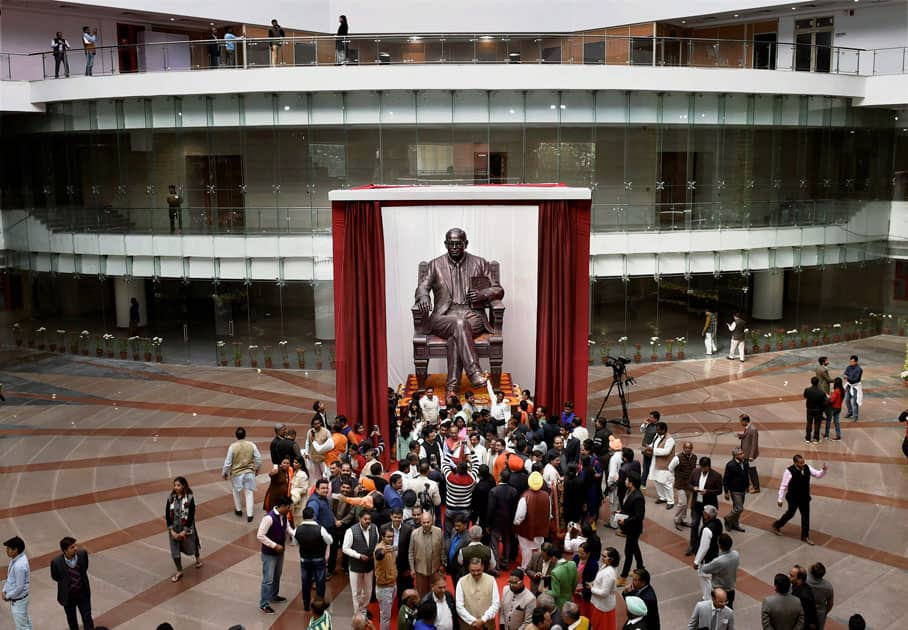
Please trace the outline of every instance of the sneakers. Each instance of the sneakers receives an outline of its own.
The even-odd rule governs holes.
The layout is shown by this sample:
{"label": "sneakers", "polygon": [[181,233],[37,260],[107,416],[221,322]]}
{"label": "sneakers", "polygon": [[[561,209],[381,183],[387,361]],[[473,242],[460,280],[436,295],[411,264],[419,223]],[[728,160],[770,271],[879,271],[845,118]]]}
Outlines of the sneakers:
{"label": "sneakers", "polygon": [[276,614],[276,612],[270,605],[267,605],[262,607],[261,606],[260,610],[262,613],[271,615]]}
{"label": "sneakers", "polygon": [[801,540],[806,544],[810,546],[814,546],[815,544],[811,539],[807,538],[802,538]]}
{"label": "sneakers", "polygon": [[776,536],[782,536],[782,533],[780,529],[774,525],[772,526],[772,530]]}
{"label": "sneakers", "polygon": [[805,444],[812,444],[811,440],[807,439],[805,440]]}

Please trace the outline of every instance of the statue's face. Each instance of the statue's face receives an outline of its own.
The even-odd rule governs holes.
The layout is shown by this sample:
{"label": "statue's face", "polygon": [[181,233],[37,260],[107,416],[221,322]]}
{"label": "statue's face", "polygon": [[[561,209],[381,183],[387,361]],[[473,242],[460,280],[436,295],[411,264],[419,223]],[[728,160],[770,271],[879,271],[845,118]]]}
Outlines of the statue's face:
{"label": "statue's face", "polygon": [[448,254],[453,261],[458,261],[462,259],[468,243],[463,233],[453,232],[445,239],[445,244]]}

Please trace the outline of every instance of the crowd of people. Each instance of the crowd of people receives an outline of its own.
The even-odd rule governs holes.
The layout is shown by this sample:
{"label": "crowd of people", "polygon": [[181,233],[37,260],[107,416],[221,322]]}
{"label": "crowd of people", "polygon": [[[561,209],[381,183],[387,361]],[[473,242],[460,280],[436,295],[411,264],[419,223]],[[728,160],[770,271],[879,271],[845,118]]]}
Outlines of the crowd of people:
{"label": "crowd of people", "polygon": [[[687,551],[701,591],[689,619],[689,628],[734,627],[734,607],[740,555],[730,532],[746,533],[740,522],[747,495],[760,493],[759,432],[746,414],[740,415],[736,446],[724,466],[714,468],[711,456],[697,456],[693,442],[675,439],[659,410],[652,410],[640,425],[639,449],[633,448],[634,437],[614,435],[603,418],[588,429],[569,401],[556,414],[534,401],[525,389],[514,402],[488,384],[489,404],[481,407],[472,392],[440,399],[430,387],[400,406],[396,392],[388,390],[389,437],[339,415],[329,424],[325,404],[316,401],[311,422],[301,440],[293,428],[276,424],[269,450],[271,466],[257,531],[263,568],[258,607],[267,616],[288,600],[279,593],[286,546],[298,547],[303,607],[310,615],[310,630],[333,628],[326,587],[340,565],[349,578],[355,628],[375,628],[367,606],[378,601],[378,629],[389,630],[393,616],[401,630],[503,629],[508,630],[617,630],[618,597],[624,598],[627,614],[621,628],[660,630],[659,600],[640,547],[648,509],[667,508],[678,531],[689,530]],[[762,602],[762,627],[777,630],[822,629],[835,600],[822,563],[816,562],[774,576],[774,594]],[[61,556],[50,564],[70,629],[78,630],[77,611],[86,629],[92,629],[87,553],[69,536],[60,541]],[[187,478],[177,476],[164,508],[176,583],[183,577],[183,555],[203,566],[193,493]],[[256,519],[256,478],[263,466],[263,456],[241,426],[227,452],[221,473],[230,483],[236,517]],[[801,541],[810,546],[810,479],[824,477],[828,466],[813,467],[798,453],[784,473],[777,495],[778,506],[788,508],[771,526],[776,535],[798,511],[801,516]],[[15,537],[4,543],[11,563],[2,598],[10,603],[16,630],[31,629],[28,611],[29,567],[23,539]],[[835,403],[823,394],[819,378],[837,388],[839,379],[828,379],[828,360],[823,356],[805,394],[809,432]],[[846,375],[853,387],[862,377],[854,355]],[[720,517],[721,497],[730,504]],[[857,418],[859,397],[849,409]],[[650,483],[656,497],[643,496]],[[613,547],[603,544],[611,529]]]}

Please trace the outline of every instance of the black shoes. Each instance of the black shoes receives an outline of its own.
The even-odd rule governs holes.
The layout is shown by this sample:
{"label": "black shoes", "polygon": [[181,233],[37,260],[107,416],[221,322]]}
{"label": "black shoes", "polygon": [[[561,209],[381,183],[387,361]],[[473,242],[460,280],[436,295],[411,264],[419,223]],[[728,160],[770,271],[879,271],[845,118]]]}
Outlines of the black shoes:
{"label": "black shoes", "polygon": [[240,510],[235,510],[234,513],[237,516],[242,516],[242,511]]}
{"label": "black shoes", "polygon": [[271,600],[272,603],[282,603],[287,601],[287,598],[278,595],[278,596],[273,597]]}
{"label": "black shoes", "polygon": [[270,605],[266,605],[266,606],[259,608],[262,613],[271,615],[272,614],[276,614],[276,612]]}
{"label": "black shoes", "polygon": [[690,547],[689,546],[685,552],[685,556],[692,556],[694,555],[694,551],[693,548]]}
{"label": "black shoes", "polygon": [[247,522],[251,523],[252,522],[254,517],[252,516],[248,516],[247,518]]}

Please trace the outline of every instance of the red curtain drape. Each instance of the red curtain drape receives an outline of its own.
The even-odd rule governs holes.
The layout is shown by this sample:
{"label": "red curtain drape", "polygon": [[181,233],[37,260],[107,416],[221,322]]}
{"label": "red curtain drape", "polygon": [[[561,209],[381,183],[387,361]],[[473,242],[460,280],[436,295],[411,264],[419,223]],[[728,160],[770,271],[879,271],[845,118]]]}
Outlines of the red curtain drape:
{"label": "red curtain drape", "polygon": [[535,400],[548,407],[550,414],[558,413],[564,402],[573,401],[576,413],[585,419],[587,408],[589,276],[590,224],[591,201],[587,200],[541,202],[539,206],[537,339]]}
{"label": "red curtain drape", "polygon": [[337,412],[346,416],[350,423],[362,422],[368,428],[377,423],[384,437],[388,440],[387,395],[387,359],[384,242],[380,202],[366,201],[332,203],[336,365]]}

